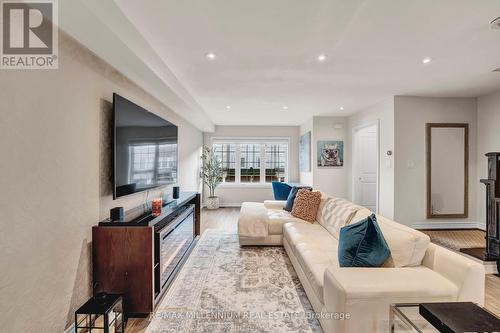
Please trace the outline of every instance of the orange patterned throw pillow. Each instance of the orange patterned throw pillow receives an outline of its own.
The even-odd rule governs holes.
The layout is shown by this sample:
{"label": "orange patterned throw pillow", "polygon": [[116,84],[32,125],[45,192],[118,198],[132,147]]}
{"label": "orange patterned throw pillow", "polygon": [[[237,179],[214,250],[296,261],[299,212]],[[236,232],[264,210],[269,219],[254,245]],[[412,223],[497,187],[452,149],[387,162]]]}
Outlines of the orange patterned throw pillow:
{"label": "orange patterned throw pillow", "polygon": [[294,202],[291,214],[295,217],[311,222],[315,221],[320,204],[321,200],[321,193],[318,191],[311,191],[307,189],[300,189],[297,194]]}

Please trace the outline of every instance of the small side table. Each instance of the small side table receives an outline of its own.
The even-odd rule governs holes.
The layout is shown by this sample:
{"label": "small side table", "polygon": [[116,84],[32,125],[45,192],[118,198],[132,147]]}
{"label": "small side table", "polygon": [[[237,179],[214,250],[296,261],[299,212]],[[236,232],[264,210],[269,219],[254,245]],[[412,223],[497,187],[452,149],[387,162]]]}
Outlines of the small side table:
{"label": "small side table", "polygon": [[77,310],[75,312],[75,332],[125,333],[125,323],[123,309],[123,302],[121,294],[114,294],[100,293],[90,299]]}
{"label": "small side table", "polygon": [[419,303],[404,303],[400,304],[393,304],[390,306],[389,321],[389,333],[406,332],[429,333],[439,333],[439,331],[432,326],[425,318],[420,315],[419,310]]}
{"label": "small side table", "polygon": [[493,314],[471,302],[447,302],[443,303],[400,304],[392,304],[390,307],[390,333],[401,331],[406,332],[430,333],[439,332],[453,333],[474,332],[500,332],[500,319]]}

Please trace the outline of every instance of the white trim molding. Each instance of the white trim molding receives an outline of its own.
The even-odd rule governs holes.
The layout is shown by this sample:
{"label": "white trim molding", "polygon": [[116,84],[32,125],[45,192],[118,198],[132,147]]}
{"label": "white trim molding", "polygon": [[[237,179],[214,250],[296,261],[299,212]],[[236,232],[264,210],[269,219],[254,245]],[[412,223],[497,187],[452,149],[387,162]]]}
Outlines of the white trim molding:
{"label": "white trim molding", "polygon": [[486,230],[485,224],[480,222],[466,221],[433,221],[431,222],[421,222],[413,223],[412,226],[415,229],[434,229],[438,230],[453,229],[475,229]]}

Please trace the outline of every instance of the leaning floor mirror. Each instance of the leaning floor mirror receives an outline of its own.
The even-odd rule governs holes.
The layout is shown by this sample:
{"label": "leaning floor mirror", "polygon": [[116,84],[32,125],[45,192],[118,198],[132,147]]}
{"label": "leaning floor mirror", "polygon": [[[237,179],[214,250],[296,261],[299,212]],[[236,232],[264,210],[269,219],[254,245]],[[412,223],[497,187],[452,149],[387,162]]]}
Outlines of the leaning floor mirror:
{"label": "leaning floor mirror", "polygon": [[428,123],[426,130],[427,162],[427,218],[468,218],[468,190],[469,138],[468,136],[469,128],[468,124],[436,123]]}

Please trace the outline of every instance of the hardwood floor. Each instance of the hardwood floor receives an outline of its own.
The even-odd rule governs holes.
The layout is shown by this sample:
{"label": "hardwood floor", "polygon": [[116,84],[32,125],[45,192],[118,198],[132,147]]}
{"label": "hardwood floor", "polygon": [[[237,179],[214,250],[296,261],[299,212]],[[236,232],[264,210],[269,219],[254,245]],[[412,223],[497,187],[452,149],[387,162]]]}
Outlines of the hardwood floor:
{"label": "hardwood floor", "polygon": [[237,233],[237,222],[240,209],[239,207],[237,208],[221,208],[217,210],[212,211],[205,209],[202,210],[201,229],[201,234],[207,229],[219,229],[228,232]]}
{"label": "hardwood floor", "polygon": [[[201,230],[202,234],[206,229],[218,229],[222,231],[236,233],[237,231],[237,221],[239,212],[239,208],[222,208],[213,211],[202,209]],[[486,275],[486,285],[485,308],[500,317],[500,277],[495,275]],[[127,325],[127,332],[132,333],[145,333],[148,325],[148,320],[147,319],[130,319]],[[474,233],[470,235],[461,235],[459,234],[457,239],[463,243],[464,239],[470,239],[474,242],[478,242],[478,233]],[[453,233],[441,233],[447,242],[453,242],[454,238]],[[439,233],[434,233],[434,238],[438,237]]]}
{"label": "hardwood floor", "polygon": [[[420,230],[431,237],[431,241],[437,244],[453,250],[458,251],[463,248],[476,248],[485,246],[485,232],[481,230],[473,229],[469,230]],[[486,276],[485,305],[488,310],[494,313],[498,316],[500,316],[500,278],[498,275],[490,274]]]}
{"label": "hardwood floor", "polygon": [[486,235],[485,231],[480,230],[476,229],[471,229],[469,230],[420,230],[428,235],[431,239],[431,241],[442,246],[458,251],[463,248],[476,248],[485,247],[485,239]]}
{"label": "hardwood floor", "polygon": [[485,308],[500,317],[500,276],[498,275],[488,274],[486,278]]}

